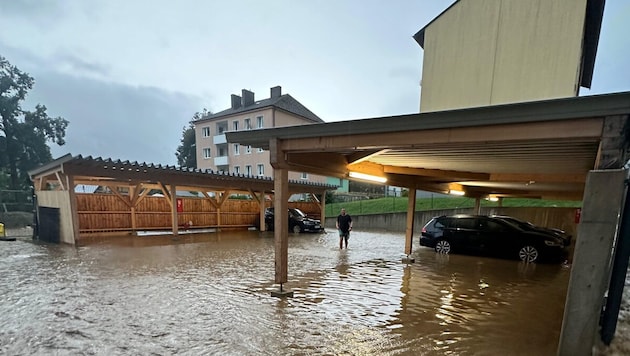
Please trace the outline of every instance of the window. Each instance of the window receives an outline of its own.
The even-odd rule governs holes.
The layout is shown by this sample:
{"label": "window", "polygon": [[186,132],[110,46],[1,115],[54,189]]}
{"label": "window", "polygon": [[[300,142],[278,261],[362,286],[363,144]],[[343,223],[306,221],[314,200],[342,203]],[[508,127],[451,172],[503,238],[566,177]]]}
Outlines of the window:
{"label": "window", "polygon": [[258,116],[257,119],[257,128],[262,128],[264,127],[264,123],[263,116]]}
{"label": "window", "polygon": [[257,147],[257,152],[260,153],[264,152],[264,150],[263,149],[259,147],[258,149]]}
{"label": "window", "polygon": [[245,123],[244,125],[246,130],[251,130],[252,128],[251,124],[251,120],[250,118],[246,118],[244,121]]}
{"label": "window", "polygon": [[263,176],[264,174],[264,164],[258,164],[257,166],[257,170],[258,176]]}
{"label": "window", "polygon": [[247,145],[246,148],[246,154],[251,154],[251,145]]}
{"label": "window", "polygon": [[456,219],[455,222],[456,228],[460,229],[473,230],[478,228],[479,226],[477,219],[473,218],[463,218],[459,219]]}
{"label": "window", "polygon": [[204,148],[203,151],[203,155],[204,159],[208,159],[211,158],[211,149],[209,148]]}
{"label": "window", "polygon": [[308,174],[303,172],[302,174],[301,172],[301,177],[299,178],[304,179],[308,179]]}
{"label": "window", "polygon": [[210,137],[210,127],[202,127],[202,136],[205,137]]}
{"label": "window", "polygon": [[239,174],[241,173],[240,170],[240,166],[234,166],[233,170],[235,174]]}
{"label": "window", "polygon": [[239,127],[239,122],[237,121],[233,121],[233,131],[238,131]]}
{"label": "window", "polygon": [[233,145],[234,155],[239,155],[240,153],[240,146],[239,144],[235,144]]}
{"label": "window", "polygon": [[245,166],[246,170],[246,174],[247,176],[251,176],[252,174],[252,167],[251,165],[247,165]]}

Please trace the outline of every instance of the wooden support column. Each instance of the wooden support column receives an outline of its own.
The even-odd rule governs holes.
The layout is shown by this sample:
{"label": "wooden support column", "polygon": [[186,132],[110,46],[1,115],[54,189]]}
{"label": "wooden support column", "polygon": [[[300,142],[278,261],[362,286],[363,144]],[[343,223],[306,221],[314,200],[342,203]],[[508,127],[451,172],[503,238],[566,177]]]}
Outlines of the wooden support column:
{"label": "wooden support column", "polygon": [[249,192],[250,194],[258,204],[259,210],[259,231],[263,232],[266,231],[265,216],[265,195],[264,191],[259,194],[250,189]]}
{"label": "wooden support column", "polygon": [[414,221],[416,201],[416,190],[414,186],[413,188],[409,188],[408,197],[408,202],[406,224],[405,254],[408,255],[403,259],[403,263],[413,263],[416,261],[410,256],[412,252],[412,244],[414,228]]}
{"label": "wooden support column", "polygon": [[280,284],[279,291],[272,291],[272,296],[281,297],[292,297],[294,292],[283,289],[283,284],[287,282],[288,278],[288,200],[289,196],[288,183],[288,170],[286,166],[286,162],[277,139],[273,139],[270,143],[270,162],[274,168],[274,235],[275,257],[275,283]]}
{"label": "wooden support column", "polygon": [[475,202],[473,210],[474,214],[480,214],[481,204],[480,205],[481,199],[480,197],[476,197],[475,200]]}
{"label": "wooden support column", "polygon": [[170,189],[167,189],[165,185],[160,182],[159,184],[163,192],[164,198],[166,198],[169,203],[171,210],[172,234],[176,236],[178,235],[178,218],[177,207],[176,190],[176,186],[172,184],[170,185]]}
{"label": "wooden support column", "polygon": [[70,205],[70,209],[71,223],[73,239],[71,244],[75,245],[78,243],[80,234],[80,224],[75,191],[74,176],[66,176],[67,180],[68,194]]}
{"label": "wooden support column", "polygon": [[326,193],[325,190],[322,194],[322,196],[320,202],[320,214],[321,226],[324,227],[325,227],[325,211],[326,197]]}

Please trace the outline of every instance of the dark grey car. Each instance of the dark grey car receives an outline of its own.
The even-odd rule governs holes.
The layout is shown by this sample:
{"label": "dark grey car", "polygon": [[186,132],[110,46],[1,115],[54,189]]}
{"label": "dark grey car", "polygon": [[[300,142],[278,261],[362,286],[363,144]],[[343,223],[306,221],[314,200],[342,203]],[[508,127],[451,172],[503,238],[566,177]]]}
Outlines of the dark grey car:
{"label": "dark grey car", "polygon": [[495,217],[479,215],[455,215],[434,217],[423,227],[420,239],[420,245],[433,248],[439,253],[448,253],[455,252],[490,255],[507,258],[517,258],[526,262],[534,262],[542,260],[564,260],[567,255],[565,243],[561,238],[549,232],[523,229],[517,225]]}
{"label": "dark grey car", "polygon": [[[294,233],[307,232],[321,232],[324,230],[320,220],[310,218],[300,210],[295,208],[288,208],[289,222],[289,231]],[[269,232],[274,230],[274,207],[266,208],[265,213],[265,220],[266,228]]]}

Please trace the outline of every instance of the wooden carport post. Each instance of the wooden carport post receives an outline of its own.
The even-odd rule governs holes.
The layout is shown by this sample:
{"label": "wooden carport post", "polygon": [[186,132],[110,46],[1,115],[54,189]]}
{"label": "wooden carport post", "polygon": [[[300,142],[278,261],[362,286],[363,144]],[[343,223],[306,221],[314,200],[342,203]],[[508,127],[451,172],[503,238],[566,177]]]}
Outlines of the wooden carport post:
{"label": "wooden carport post", "polygon": [[411,187],[413,188],[409,188],[408,197],[407,217],[406,222],[406,228],[405,251],[406,257],[401,261],[404,263],[414,263],[415,259],[410,256],[412,252],[412,244],[414,228],[415,207],[416,203],[416,187]]}
{"label": "wooden carport post", "polygon": [[277,297],[293,297],[293,292],[284,290],[282,285],[287,282],[288,278],[288,200],[289,196],[288,183],[288,171],[284,155],[277,139],[272,139],[270,143],[270,162],[274,170],[274,235],[275,257],[275,283],[280,283],[279,290],[272,291],[271,295]]}

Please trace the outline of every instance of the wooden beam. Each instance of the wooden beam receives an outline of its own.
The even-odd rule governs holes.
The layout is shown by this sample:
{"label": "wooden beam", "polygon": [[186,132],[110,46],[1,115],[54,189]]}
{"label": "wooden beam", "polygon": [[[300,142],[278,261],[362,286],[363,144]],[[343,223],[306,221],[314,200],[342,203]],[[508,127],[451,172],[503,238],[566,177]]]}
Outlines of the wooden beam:
{"label": "wooden beam", "polygon": [[382,154],[383,153],[388,151],[387,149],[384,149],[380,150],[369,150],[356,152],[346,156],[346,161],[347,159],[348,164],[356,164],[369,159],[370,157]]}
{"label": "wooden beam", "polygon": [[178,230],[179,226],[178,221],[177,200],[176,195],[176,187],[173,183],[172,185],[171,183],[170,188],[171,193],[169,199],[171,208],[172,226],[172,231],[173,235],[177,236],[178,234]]}
{"label": "wooden beam", "polygon": [[307,153],[290,153],[286,154],[287,158],[287,168],[288,168],[294,171],[301,171],[325,175],[344,177],[347,172],[346,168],[347,162],[346,158],[343,154],[323,152],[309,152]]}
{"label": "wooden beam", "polygon": [[488,180],[495,182],[528,182],[533,181],[541,183],[543,182],[552,183],[586,183],[586,174],[540,174],[518,173],[491,173]]}
{"label": "wooden beam", "polygon": [[288,167],[287,163],[286,158],[282,149],[282,142],[275,138],[270,141],[270,146],[269,150],[270,152],[270,163],[274,169],[287,169]]}
{"label": "wooden beam", "polygon": [[466,172],[449,170],[427,169],[417,168],[401,167],[385,165],[383,168],[384,173],[392,173],[410,175],[419,176],[427,178],[437,178],[450,181],[465,180],[488,180],[491,174],[483,173]]}
{"label": "wooden beam", "polygon": [[58,171],[54,173],[56,177],[60,187],[61,187],[61,190],[66,190],[67,185],[64,184],[64,178],[66,178],[66,177],[62,172]]}
{"label": "wooden beam", "polygon": [[281,148],[286,152],[310,151],[315,146],[323,152],[337,151],[342,149],[367,150],[406,148],[412,148],[421,145],[466,143],[478,143],[501,142],[531,140],[552,140],[586,138],[598,139],[601,134],[604,119],[583,119],[514,124],[505,124],[469,127],[406,131],[386,133],[381,133],[290,139],[283,139]]}
{"label": "wooden beam", "polygon": [[[171,193],[162,182],[158,182],[158,185],[161,190],[162,190],[164,197],[171,206],[173,203],[174,198],[176,195],[176,191],[174,190],[172,195]],[[171,185],[171,187],[176,187],[173,185]]]}
{"label": "wooden beam", "polygon": [[130,208],[132,207],[132,204],[129,198],[129,197],[124,196],[114,187],[107,185],[109,186],[107,186],[112,193]]}

